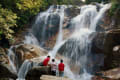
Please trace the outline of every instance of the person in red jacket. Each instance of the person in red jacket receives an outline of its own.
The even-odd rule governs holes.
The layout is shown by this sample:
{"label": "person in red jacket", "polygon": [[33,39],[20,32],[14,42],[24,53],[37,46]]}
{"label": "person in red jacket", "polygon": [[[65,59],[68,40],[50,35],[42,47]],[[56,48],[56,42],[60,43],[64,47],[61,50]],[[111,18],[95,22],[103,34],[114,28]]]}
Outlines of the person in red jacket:
{"label": "person in red jacket", "polygon": [[43,66],[47,66],[49,61],[50,61],[50,56],[47,56],[47,58],[45,58],[43,62]]}
{"label": "person in red jacket", "polygon": [[61,59],[59,64],[58,64],[59,76],[62,77],[64,76],[64,68],[65,66],[62,59]]}

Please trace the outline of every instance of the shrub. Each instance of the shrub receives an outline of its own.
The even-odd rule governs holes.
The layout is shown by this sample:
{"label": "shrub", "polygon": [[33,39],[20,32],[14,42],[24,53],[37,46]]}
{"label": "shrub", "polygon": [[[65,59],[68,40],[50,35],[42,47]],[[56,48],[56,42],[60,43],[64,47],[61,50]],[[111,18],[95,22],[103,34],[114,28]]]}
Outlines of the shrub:
{"label": "shrub", "polygon": [[17,17],[18,19],[17,15],[10,10],[6,9],[0,7],[0,38],[2,38],[1,35],[5,35],[5,38],[10,39],[14,36],[11,35],[15,32],[12,30],[12,28],[17,27],[16,22]]}

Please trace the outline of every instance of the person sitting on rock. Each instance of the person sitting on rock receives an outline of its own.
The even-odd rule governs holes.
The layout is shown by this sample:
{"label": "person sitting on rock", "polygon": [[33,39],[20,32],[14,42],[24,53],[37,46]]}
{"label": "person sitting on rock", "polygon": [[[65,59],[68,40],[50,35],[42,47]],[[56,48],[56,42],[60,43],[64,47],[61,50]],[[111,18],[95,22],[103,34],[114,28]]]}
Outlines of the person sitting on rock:
{"label": "person sitting on rock", "polygon": [[62,77],[64,76],[64,68],[65,66],[62,59],[61,59],[59,64],[58,65],[59,76]]}
{"label": "person sitting on rock", "polygon": [[56,73],[57,65],[54,58],[53,60],[52,58],[52,61],[50,65],[51,67],[51,71],[52,75],[56,76]]}
{"label": "person sitting on rock", "polygon": [[47,58],[45,58],[43,62],[43,66],[48,66],[48,62],[50,61],[50,56],[47,56]]}

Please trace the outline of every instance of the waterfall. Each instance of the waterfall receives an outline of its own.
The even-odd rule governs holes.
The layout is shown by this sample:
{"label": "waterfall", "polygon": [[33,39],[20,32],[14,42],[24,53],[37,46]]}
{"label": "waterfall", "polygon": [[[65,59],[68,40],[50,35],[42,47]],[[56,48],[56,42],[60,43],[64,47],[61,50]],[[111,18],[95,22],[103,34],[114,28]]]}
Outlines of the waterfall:
{"label": "waterfall", "polygon": [[59,27],[59,33],[61,34],[58,34],[58,38],[56,44],[58,44],[62,39],[62,27],[64,19],[64,11],[65,7],[64,5],[62,6],[56,5],[58,6],[50,6],[50,7],[47,11],[39,13],[37,17],[36,18],[35,22],[32,27],[32,28],[28,34],[25,38],[24,43],[31,44],[35,44],[36,46],[36,44],[44,47],[46,39],[52,36],[52,33],[50,31],[52,28],[57,27],[55,28]]}
{"label": "waterfall", "polygon": [[71,36],[66,42],[64,47],[64,51],[61,54],[70,59],[71,60],[67,62],[67,66],[68,64],[71,68],[76,67],[75,69],[72,69],[73,74],[70,75],[69,72],[71,71],[69,71],[70,69],[69,68],[65,70],[65,74],[69,77],[75,80],[90,80],[92,76],[91,73],[94,71],[92,71],[94,64],[93,66],[93,62],[91,58],[91,46],[92,38],[95,37],[91,35],[93,34],[91,33],[96,32],[96,27],[98,26],[96,26],[99,21],[103,16],[106,10],[108,10],[110,8],[110,4],[106,4],[101,7],[99,12],[98,13],[97,9],[95,5],[88,5],[82,6],[80,11],[80,15],[79,15],[71,20],[71,23],[74,28],[75,28],[74,32]]}
{"label": "waterfall", "polygon": [[[37,45],[41,44],[41,46],[44,42],[46,33],[45,34],[47,25],[48,21],[49,14],[50,16],[52,11],[53,11],[53,6],[51,6],[47,11],[39,13],[36,19],[34,24],[33,24],[32,28],[29,33],[30,34],[26,35],[24,42],[24,43],[28,44],[32,44],[36,45],[37,43]],[[40,42],[42,43],[39,43]]]}

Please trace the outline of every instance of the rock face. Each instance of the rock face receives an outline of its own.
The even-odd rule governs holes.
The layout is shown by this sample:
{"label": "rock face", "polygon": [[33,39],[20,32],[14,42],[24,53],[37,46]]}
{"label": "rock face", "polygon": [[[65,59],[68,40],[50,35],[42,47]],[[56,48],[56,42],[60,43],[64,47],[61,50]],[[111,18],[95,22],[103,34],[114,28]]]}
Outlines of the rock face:
{"label": "rock face", "polygon": [[120,61],[119,57],[120,59],[120,52],[119,51],[117,52],[113,51],[113,48],[118,45],[120,45],[120,38],[119,40],[120,34],[120,30],[118,29],[112,29],[114,30],[105,31],[107,32],[98,33],[95,37],[93,41],[93,45],[92,50],[93,52],[98,54],[101,53],[99,54],[103,53],[104,55],[104,66],[101,68],[104,70],[106,70],[120,66],[119,65]]}
{"label": "rock face", "polygon": [[17,75],[9,70],[7,67],[9,66],[7,65],[5,66],[0,64],[0,78],[9,78],[16,79],[17,77]]}
{"label": "rock face", "polygon": [[46,66],[41,66],[43,67],[40,66],[38,67],[34,67],[30,70],[28,72],[26,76],[26,80],[40,80],[40,76],[43,75],[50,75],[51,73],[50,67]]}
{"label": "rock face", "polygon": [[29,59],[31,59],[37,57],[43,56],[47,54],[48,52],[42,48],[39,47],[34,45],[26,44],[22,44],[24,45],[21,45],[15,49],[16,61],[17,61],[16,64],[18,68],[19,70],[19,68],[24,61],[24,60]]}

